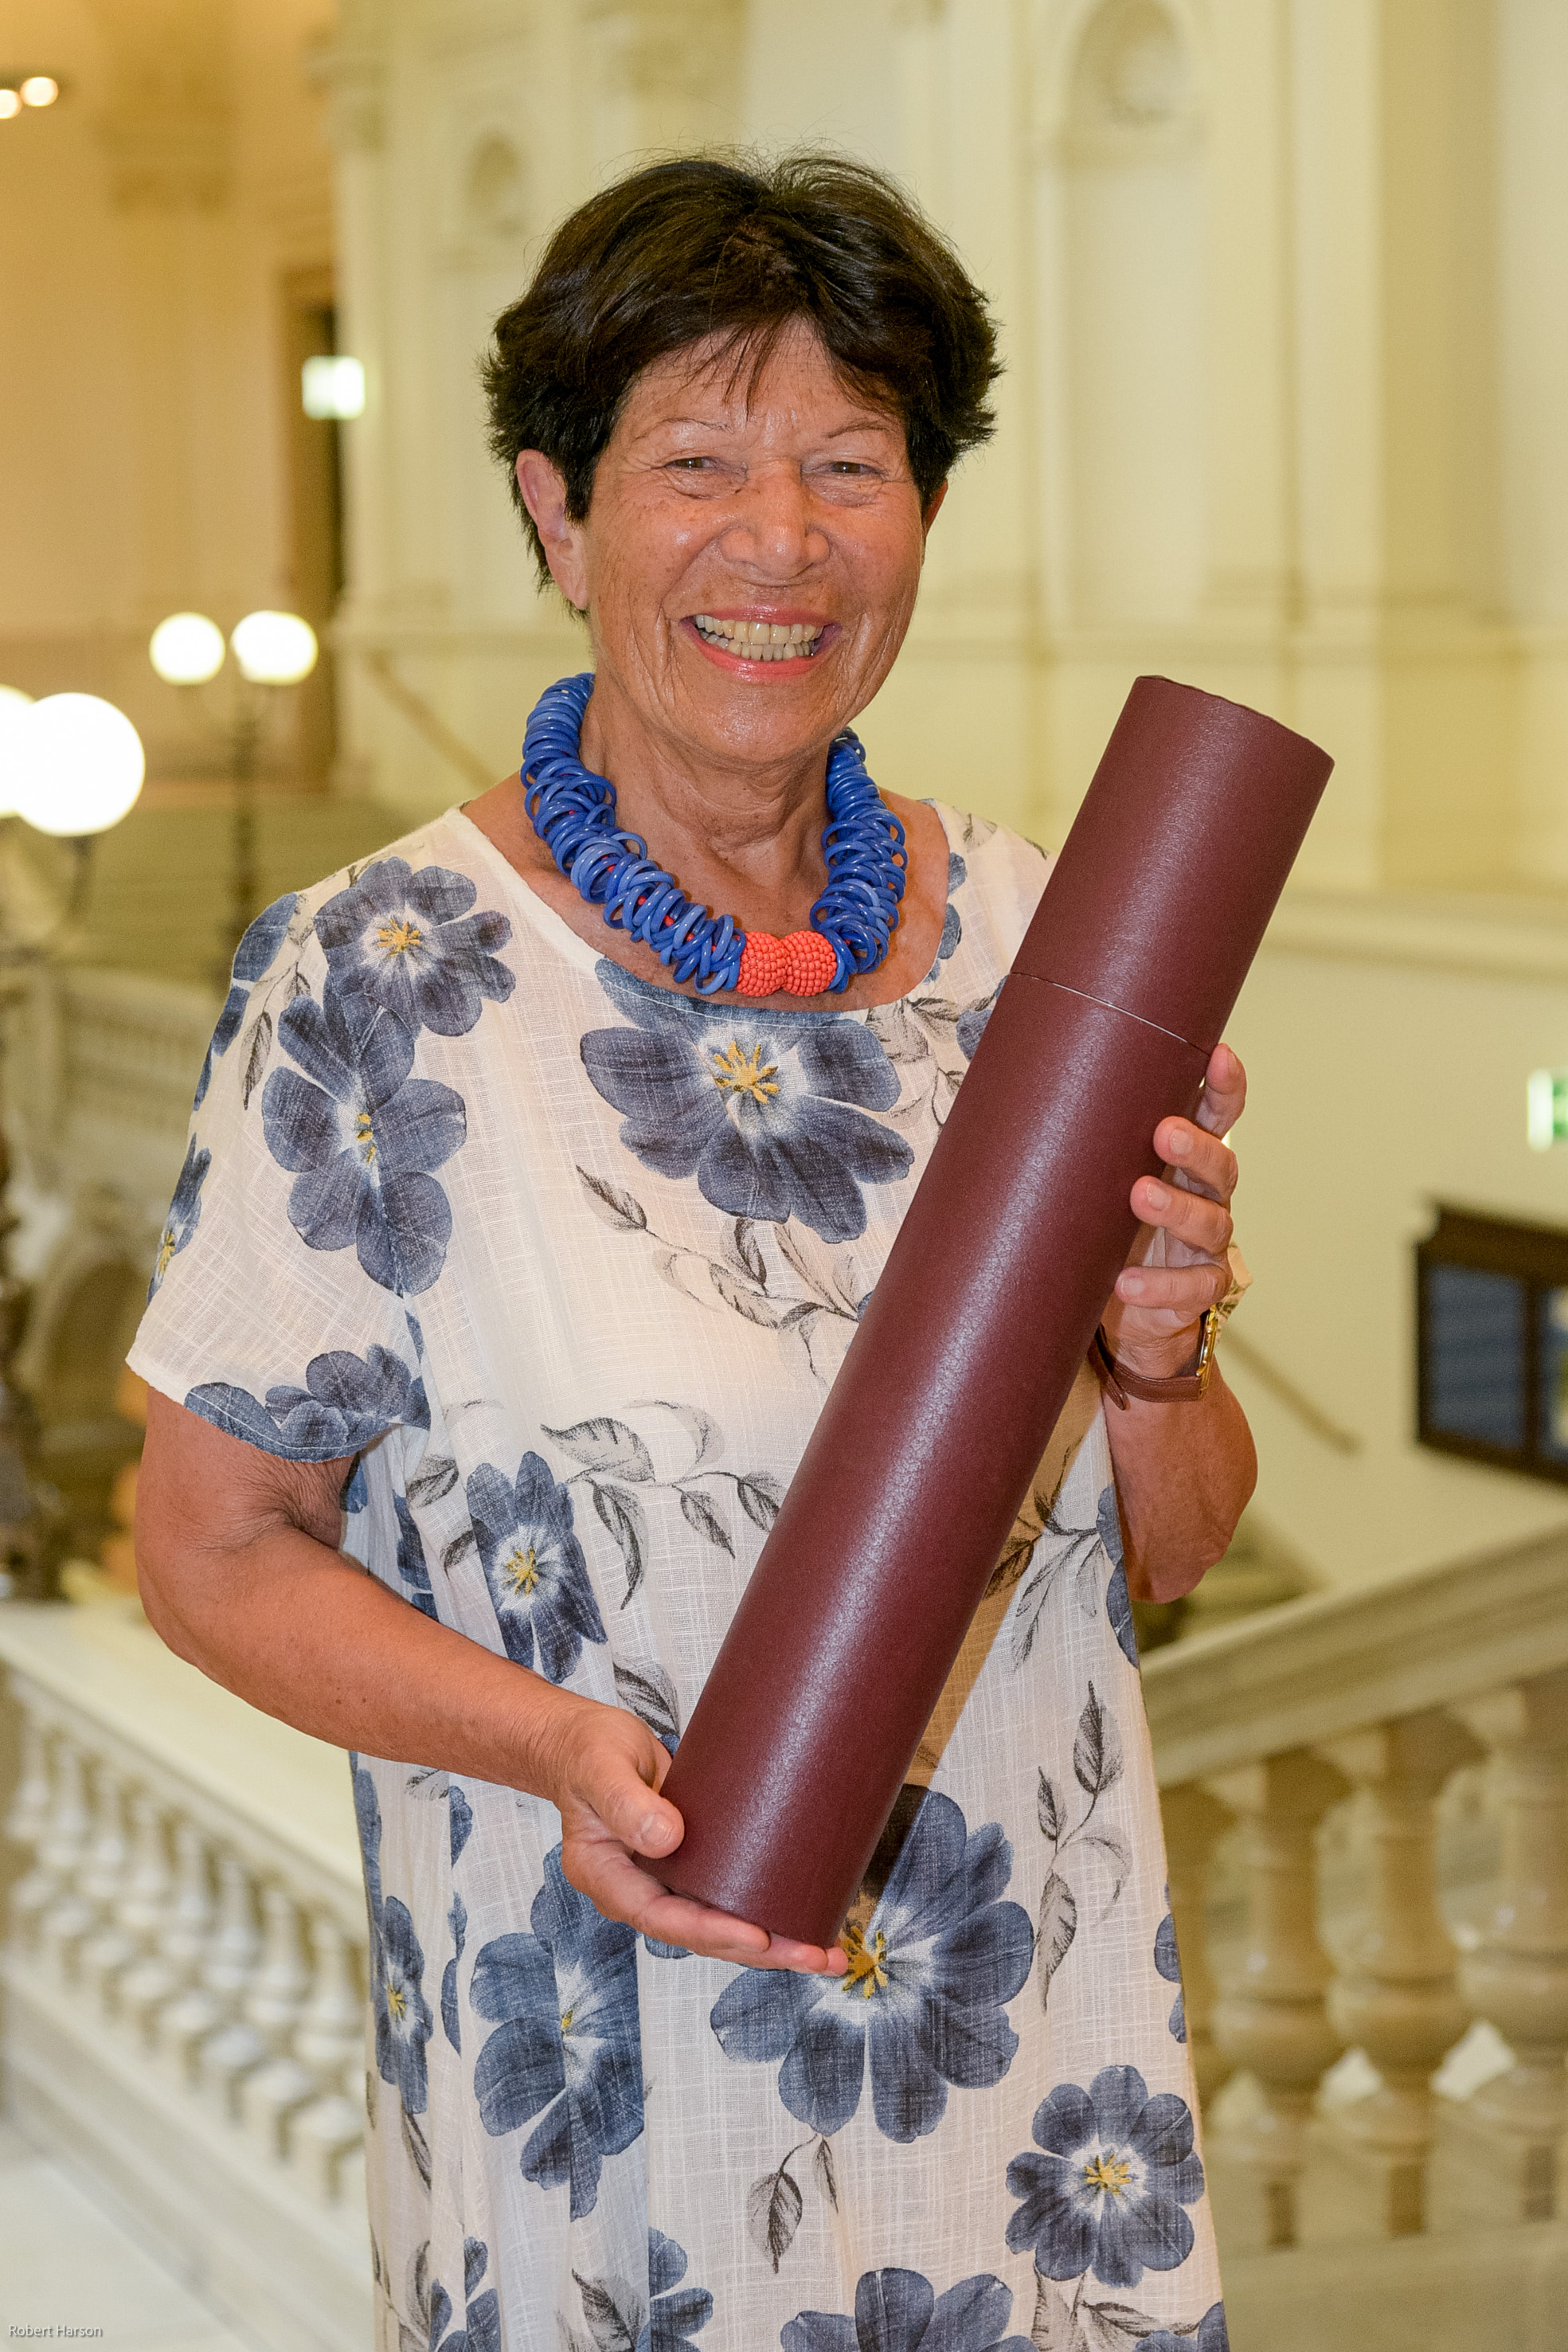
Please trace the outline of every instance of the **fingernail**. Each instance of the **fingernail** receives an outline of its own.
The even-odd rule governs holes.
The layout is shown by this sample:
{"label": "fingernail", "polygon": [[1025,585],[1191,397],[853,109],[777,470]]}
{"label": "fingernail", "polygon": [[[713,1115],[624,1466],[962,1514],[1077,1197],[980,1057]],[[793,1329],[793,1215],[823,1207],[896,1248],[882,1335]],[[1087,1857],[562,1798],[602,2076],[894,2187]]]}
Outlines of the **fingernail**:
{"label": "fingernail", "polygon": [[1169,1158],[1177,1159],[1186,1156],[1190,1148],[1190,1139],[1186,1129],[1177,1129],[1171,1139],[1168,1154]]}
{"label": "fingernail", "polygon": [[1151,1180],[1148,1185],[1146,1198],[1149,1205],[1153,1208],[1162,1210],[1169,1204],[1171,1197],[1169,1191],[1164,1185]]}
{"label": "fingernail", "polygon": [[1124,1273],[1117,1286],[1124,1297],[1134,1298],[1143,1295],[1145,1286],[1143,1276],[1135,1273]]}

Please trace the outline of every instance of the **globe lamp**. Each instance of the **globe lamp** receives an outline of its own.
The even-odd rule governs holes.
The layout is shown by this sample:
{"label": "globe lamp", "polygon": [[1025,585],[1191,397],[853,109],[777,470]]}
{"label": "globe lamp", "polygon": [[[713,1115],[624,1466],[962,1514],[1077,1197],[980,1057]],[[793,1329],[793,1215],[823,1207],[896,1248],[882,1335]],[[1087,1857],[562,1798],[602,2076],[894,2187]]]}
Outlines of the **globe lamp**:
{"label": "globe lamp", "polygon": [[297,683],[309,674],[316,665],[318,647],[315,633],[304,619],[295,614],[264,610],[246,614],[234,628],[229,641],[243,677],[251,683],[280,686]]}
{"label": "globe lamp", "polygon": [[152,665],[160,677],[170,683],[185,686],[205,683],[221,668],[226,653],[222,631],[209,618],[192,611],[169,615],[153,632],[148,647]]}
{"label": "globe lamp", "polygon": [[119,822],[136,802],[145,773],[145,758],[141,740],[131,721],[116,707],[93,695],[65,693],[44,698],[26,711],[16,730],[19,752],[14,793],[16,812],[38,830],[58,837],[79,837],[102,832]]}
{"label": "globe lamp", "polygon": [[16,814],[16,792],[24,753],[26,716],[34,707],[33,698],[17,688],[0,685],[0,818]]}

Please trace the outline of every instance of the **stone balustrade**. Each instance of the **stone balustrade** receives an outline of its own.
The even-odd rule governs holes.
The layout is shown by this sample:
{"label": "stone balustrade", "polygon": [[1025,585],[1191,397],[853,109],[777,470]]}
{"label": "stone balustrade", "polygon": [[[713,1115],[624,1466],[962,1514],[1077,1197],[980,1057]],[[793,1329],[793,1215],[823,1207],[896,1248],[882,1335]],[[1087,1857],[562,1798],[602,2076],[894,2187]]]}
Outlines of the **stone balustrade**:
{"label": "stone balustrade", "polygon": [[0,1610],[0,1643],[21,1759],[5,1830],[23,1867],[12,1888],[4,1967],[8,2095],[29,2134],[92,2168],[169,2256],[253,2333],[289,2352],[343,2352],[369,2341],[371,2291],[363,2195],[365,1912],[347,1768],[341,1755],[257,1714],[167,1653],[131,1608],[70,1609],[12,1603]]}
{"label": "stone balustrade", "polygon": [[[1542,2352],[1558,2342],[1568,2230],[1568,1540],[1552,1539],[1385,1582],[1370,1591],[1311,1597],[1162,1650],[1145,1661],[1145,1685],[1165,1807],[1171,1889],[1236,2352],[1382,2352],[1385,2344]],[[7,1829],[19,1861],[4,1955],[10,2093],[32,2133],[90,2165],[182,2264],[267,2343],[328,2352],[365,2341],[371,2299],[362,2201],[364,1904],[343,1758],[249,1709],[170,1655],[129,1609],[0,1608],[0,1643],[20,1756]]]}
{"label": "stone balustrade", "polygon": [[[1548,2306],[1538,2282],[1568,2275],[1568,1539],[1554,1538],[1345,1594],[1315,1596],[1154,1654],[1144,1681],[1166,1815],[1171,1889],[1236,2347],[1290,2352],[1329,2345],[1545,2347],[1561,2340],[1561,2298]],[[1497,1868],[1466,1919],[1454,1919],[1439,1848],[1447,1798],[1462,1781],[1489,1817]],[[1351,1895],[1330,1852],[1354,1860]]]}

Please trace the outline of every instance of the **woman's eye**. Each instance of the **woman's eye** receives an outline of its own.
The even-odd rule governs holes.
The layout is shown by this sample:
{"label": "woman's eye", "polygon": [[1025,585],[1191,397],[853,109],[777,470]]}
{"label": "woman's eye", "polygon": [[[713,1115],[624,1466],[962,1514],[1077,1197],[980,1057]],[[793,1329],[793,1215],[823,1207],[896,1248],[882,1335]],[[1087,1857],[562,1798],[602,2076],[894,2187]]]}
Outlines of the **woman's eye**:
{"label": "woman's eye", "polygon": [[712,462],[705,456],[686,456],[670,461],[668,469],[690,472],[696,472],[707,469]]}

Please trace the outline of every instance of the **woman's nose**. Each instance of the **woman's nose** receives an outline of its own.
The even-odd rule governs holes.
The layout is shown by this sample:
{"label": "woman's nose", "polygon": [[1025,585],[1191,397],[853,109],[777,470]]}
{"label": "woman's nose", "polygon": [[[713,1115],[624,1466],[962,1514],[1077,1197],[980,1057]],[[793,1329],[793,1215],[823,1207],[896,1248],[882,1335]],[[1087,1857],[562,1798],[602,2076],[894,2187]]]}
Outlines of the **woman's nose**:
{"label": "woman's nose", "polygon": [[728,560],[777,578],[792,578],[823,558],[827,548],[826,537],[812,519],[810,495],[798,466],[780,464],[752,471],[737,495],[735,514],[724,532],[720,550]]}

